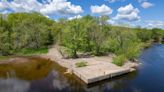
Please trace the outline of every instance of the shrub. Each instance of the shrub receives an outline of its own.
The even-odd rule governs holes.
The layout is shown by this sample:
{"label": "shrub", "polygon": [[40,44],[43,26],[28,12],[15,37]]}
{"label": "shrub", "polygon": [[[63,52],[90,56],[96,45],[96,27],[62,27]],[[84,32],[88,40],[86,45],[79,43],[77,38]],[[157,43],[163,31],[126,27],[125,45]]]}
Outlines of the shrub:
{"label": "shrub", "polygon": [[120,55],[116,57],[115,56],[112,63],[117,64],[115,65],[121,66],[125,63],[126,59],[125,55]]}
{"label": "shrub", "polygon": [[75,67],[83,67],[87,66],[87,62],[83,61],[79,62],[78,61],[75,65],[77,66]]}
{"label": "shrub", "polygon": [[126,57],[129,59],[133,59],[138,57],[140,54],[142,46],[141,45],[143,44],[139,43],[135,43],[131,44],[131,45],[127,47]]}

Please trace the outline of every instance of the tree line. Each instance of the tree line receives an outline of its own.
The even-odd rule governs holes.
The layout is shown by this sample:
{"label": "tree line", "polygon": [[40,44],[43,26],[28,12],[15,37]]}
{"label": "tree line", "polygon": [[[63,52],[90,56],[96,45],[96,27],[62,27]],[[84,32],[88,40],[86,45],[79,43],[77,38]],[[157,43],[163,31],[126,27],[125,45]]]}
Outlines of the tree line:
{"label": "tree line", "polygon": [[34,49],[45,48],[53,42],[53,37],[51,27],[54,21],[50,20],[42,15],[38,13],[12,13],[14,14],[4,15],[0,15],[0,36],[0,53],[3,55],[8,55],[13,54],[16,52],[21,50],[22,49]]}
{"label": "tree line", "polygon": [[162,42],[164,38],[164,30],[155,28],[155,29],[130,28],[114,26],[108,24],[107,21],[110,18],[107,16],[95,17],[88,15],[78,19],[69,20],[65,19],[60,19],[57,21],[52,20],[38,13],[13,13],[6,15],[0,15],[0,55],[12,55],[19,51],[23,49],[34,49],[47,48],[52,45],[55,44],[59,45],[67,56],[73,58],[79,58],[79,53],[99,56],[106,55],[113,52],[116,56],[114,59],[114,63],[118,65],[123,65],[124,61],[128,59],[132,60],[137,57],[140,53],[141,49],[148,43],[155,42]]}

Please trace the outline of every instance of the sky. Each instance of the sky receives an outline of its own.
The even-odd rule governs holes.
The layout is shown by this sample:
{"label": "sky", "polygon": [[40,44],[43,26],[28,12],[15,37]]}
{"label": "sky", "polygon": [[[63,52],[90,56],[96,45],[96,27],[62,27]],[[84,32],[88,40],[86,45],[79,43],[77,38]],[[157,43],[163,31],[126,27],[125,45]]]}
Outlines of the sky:
{"label": "sky", "polygon": [[56,20],[60,18],[66,18],[70,20],[76,18],[81,18],[81,17],[89,14],[90,15],[99,17],[105,15],[111,17],[108,21],[108,23],[115,25],[116,25],[137,26],[151,28],[163,28],[164,30],[164,0],[0,0],[0,13],[2,14],[6,14],[16,12],[38,12],[49,18]]}

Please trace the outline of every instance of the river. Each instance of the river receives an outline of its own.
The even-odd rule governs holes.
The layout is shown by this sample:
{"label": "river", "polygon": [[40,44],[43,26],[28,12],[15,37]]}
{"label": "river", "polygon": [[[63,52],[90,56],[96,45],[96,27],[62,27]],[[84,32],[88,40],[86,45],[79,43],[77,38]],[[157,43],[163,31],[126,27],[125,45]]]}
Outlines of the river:
{"label": "river", "polygon": [[158,45],[154,45],[148,49],[144,50],[139,58],[139,59],[142,64],[135,72],[131,73],[118,77],[106,80],[96,83],[88,85],[84,84],[81,80],[74,76],[68,74],[64,74],[65,69],[53,62],[45,59],[37,58],[28,58],[27,60],[16,63],[4,64],[0,64],[0,92],[164,92],[164,45],[162,45],[156,44]]}

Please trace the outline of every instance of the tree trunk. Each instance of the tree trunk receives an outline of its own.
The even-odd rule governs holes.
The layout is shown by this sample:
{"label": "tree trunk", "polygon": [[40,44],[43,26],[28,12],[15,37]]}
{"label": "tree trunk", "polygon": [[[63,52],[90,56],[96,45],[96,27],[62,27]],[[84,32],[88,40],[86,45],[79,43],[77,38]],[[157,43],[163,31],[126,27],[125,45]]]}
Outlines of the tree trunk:
{"label": "tree trunk", "polygon": [[78,58],[77,53],[77,51],[75,50],[73,50],[73,58]]}

